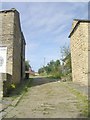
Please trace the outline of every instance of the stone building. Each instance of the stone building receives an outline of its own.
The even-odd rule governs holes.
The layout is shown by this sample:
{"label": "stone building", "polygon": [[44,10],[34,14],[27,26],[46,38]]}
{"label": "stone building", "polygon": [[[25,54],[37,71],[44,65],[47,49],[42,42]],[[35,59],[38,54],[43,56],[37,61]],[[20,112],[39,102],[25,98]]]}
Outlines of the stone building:
{"label": "stone building", "polygon": [[[12,8],[13,9],[0,11],[0,50],[1,48],[0,53],[1,59],[2,57],[3,56],[3,60],[4,58],[5,60],[5,56],[4,56],[5,52],[2,52],[6,50],[6,55],[6,60],[3,61],[6,63],[2,65],[1,63],[0,68],[0,74],[2,78],[3,82],[4,80],[6,84],[8,83],[12,83],[16,84],[20,83],[20,81],[24,79],[25,75],[25,45],[26,45],[23,33],[21,29],[19,13],[16,9]],[[1,62],[2,63],[2,59],[0,60]],[[3,66],[3,65],[4,65],[4,69]]]}
{"label": "stone building", "polygon": [[71,52],[72,68],[72,77],[74,82],[79,83],[82,85],[90,85],[90,81],[89,83],[90,77],[89,78],[90,74],[90,56],[89,58],[90,54],[90,42],[89,38],[90,22],[89,20],[84,20],[74,19],[72,26],[72,27],[69,37],[71,40],[70,39],[71,45]]}

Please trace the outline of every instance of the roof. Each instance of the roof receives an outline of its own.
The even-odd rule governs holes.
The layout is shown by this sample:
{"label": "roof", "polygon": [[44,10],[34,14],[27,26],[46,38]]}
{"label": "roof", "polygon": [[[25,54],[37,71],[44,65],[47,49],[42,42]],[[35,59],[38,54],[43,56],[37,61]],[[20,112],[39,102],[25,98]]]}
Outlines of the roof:
{"label": "roof", "polygon": [[[14,8],[10,8],[12,9],[2,10],[1,9],[0,13],[4,13],[11,12],[16,12],[20,13]],[[25,45],[26,45],[25,39],[22,31],[21,30],[22,40],[23,40]]]}
{"label": "roof", "polygon": [[75,19],[73,20],[78,22],[76,24],[70,33],[69,38],[70,38],[80,23],[81,22],[88,22],[89,24],[90,20],[79,19]]}
{"label": "roof", "polygon": [[34,74],[36,73],[33,71],[25,71],[25,73]]}
{"label": "roof", "polygon": [[22,31],[21,30],[22,40],[23,40],[25,45],[26,45],[25,37],[24,36]]}
{"label": "roof", "polygon": [[2,10],[0,12],[1,13],[13,12],[17,11],[18,12],[15,8],[10,8],[12,9]]}

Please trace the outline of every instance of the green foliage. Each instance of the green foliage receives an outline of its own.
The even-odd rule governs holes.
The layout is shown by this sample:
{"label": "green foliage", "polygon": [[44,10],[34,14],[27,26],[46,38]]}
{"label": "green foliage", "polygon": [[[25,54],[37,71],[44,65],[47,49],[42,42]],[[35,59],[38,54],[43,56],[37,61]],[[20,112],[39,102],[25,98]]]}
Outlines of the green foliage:
{"label": "green foliage", "polygon": [[64,67],[65,68],[68,70],[66,71],[70,73],[71,71],[72,73],[71,61],[71,53],[69,53],[69,55],[65,57],[64,62],[65,62]]}
{"label": "green foliage", "polygon": [[61,65],[59,60],[53,61],[52,59],[46,66],[39,69],[38,72],[39,74],[44,75],[50,75],[55,78],[60,78],[61,76],[60,77],[61,73],[60,75],[61,69]]}
{"label": "green foliage", "polygon": [[39,69],[38,72],[39,74],[44,73],[44,67],[43,67]]}
{"label": "green foliage", "polygon": [[61,65],[60,60],[55,60],[57,61],[52,60],[45,66],[44,66],[38,70],[38,73],[41,75],[45,75],[43,76],[48,75],[49,75],[55,78],[63,78],[67,80],[71,80],[71,75],[72,77],[71,72],[72,74],[71,60],[71,55],[69,46],[63,46],[61,49],[62,59],[61,57],[62,63]]}
{"label": "green foliage", "polygon": [[70,46],[64,45],[61,49],[61,51],[60,51],[62,55],[62,58],[64,58],[70,54]]}
{"label": "green foliage", "polygon": [[16,85],[12,83],[10,88],[8,89],[7,96],[10,96],[17,97],[17,96],[22,94],[28,91],[28,87],[29,89],[32,85],[33,78],[32,80],[31,78],[25,81],[22,81],[20,84]]}
{"label": "green foliage", "polygon": [[71,75],[72,77],[71,73],[72,73],[71,58],[71,54],[69,46],[65,46],[61,49],[62,57],[62,63],[63,61],[62,68],[62,78],[66,79],[66,81],[71,80],[72,79]]}
{"label": "green foliage", "polygon": [[[62,83],[62,85],[66,87],[72,94],[76,96],[76,98],[78,101],[76,104],[76,106],[81,113],[82,116],[83,114],[83,117],[90,117],[90,101],[88,100],[88,96],[85,95],[81,92],[69,85],[70,82],[66,82],[68,83]],[[90,119],[85,119],[88,120]]]}
{"label": "green foliage", "polygon": [[16,88],[15,84],[11,84],[11,89],[15,89]]}
{"label": "green foliage", "polygon": [[29,65],[29,61],[25,61],[25,71],[26,71],[30,70],[28,69],[31,68],[30,63]]}
{"label": "green foliage", "polygon": [[59,72],[55,72],[57,73],[54,73],[53,77],[56,78],[61,78],[61,73]]}

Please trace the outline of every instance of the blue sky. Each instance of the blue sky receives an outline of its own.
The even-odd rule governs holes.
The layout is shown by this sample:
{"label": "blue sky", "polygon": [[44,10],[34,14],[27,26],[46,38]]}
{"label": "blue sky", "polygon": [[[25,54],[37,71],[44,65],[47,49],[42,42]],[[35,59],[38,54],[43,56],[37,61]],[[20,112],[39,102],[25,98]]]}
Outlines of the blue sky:
{"label": "blue sky", "polygon": [[19,3],[21,2],[15,3],[8,2],[6,3],[2,3],[2,9],[8,9],[15,8],[19,11],[20,15],[21,24],[22,30],[24,34],[26,41],[26,59],[29,60],[32,67],[36,72],[40,66],[41,68],[44,64],[44,56],[45,58],[45,64],[49,62],[53,59],[54,60],[60,59],[61,57],[60,48],[64,46],[64,45],[68,45],[70,44],[70,40],[68,37],[68,36],[70,32],[72,23],[74,18],[77,19],[87,19],[88,17],[88,3],[82,2],[84,3],[76,2],[53,2],[42,2],[44,3],[38,2],[30,2],[24,3],[26,2]]}

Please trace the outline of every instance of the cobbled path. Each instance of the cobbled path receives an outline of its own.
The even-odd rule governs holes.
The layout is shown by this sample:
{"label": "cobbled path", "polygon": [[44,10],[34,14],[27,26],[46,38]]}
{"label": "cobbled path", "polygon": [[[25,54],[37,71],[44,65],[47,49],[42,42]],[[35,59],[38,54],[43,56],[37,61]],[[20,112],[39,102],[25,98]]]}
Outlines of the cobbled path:
{"label": "cobbled path", "polygon": [[72,93],[71,93],[67,87],[63,86],[62,82],[61,82],[57,80],[50,79],[44,78],[34,78],[32,85],[32,87],[28,88],[28,92],[25,93],[25,94],[20,101],[15,107],[11,109],[6,116],[6,118],[76,118],[83,117],[81,113],[77,107],[78,100],[77,100],[76,96]]}

